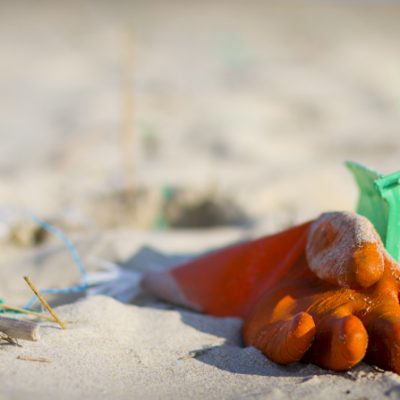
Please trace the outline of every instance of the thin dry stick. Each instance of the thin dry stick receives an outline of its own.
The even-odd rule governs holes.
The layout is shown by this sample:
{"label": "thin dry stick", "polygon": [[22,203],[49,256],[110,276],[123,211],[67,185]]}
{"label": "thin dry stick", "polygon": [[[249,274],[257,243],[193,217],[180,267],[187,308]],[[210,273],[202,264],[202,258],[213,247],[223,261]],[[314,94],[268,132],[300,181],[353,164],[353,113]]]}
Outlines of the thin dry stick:
{"label": "thin dry stick", "polygon": [[134,48],[133,35],[129,34],[126,40],[124,49],[124,56],[122,62],[122,89],[121,93],[122,97],[121,124],[121,153],[125,178],[126,191],[129,193],[133,192],[135,183],[134,174],[135,176],[135,159],[134,144],[135,140],[134,117],[134,67],[135,63],[134,56]]}
{"label": "thin dry stick", "polygon": [[52,361],[44,357],[37,357],[26,355],[19,355],[16,359],[28,361],[41,362],[48,363]]}
{"label": "thin dry stick", "polygon": [[62,329],[67,329],[66,325],[57,315],[45,299],[34,285],[28,276],[24,276],[24,279],[43,305],[49,312],[53,317],[55,321],[59,324]]}
{"label": "thin dry stick", "polygon": [[17,342],[19,341],[15,338],[13,338],[2,332],[0,332],[0,341],[4,341],[9,344],[19,347],[23,347]]}
{"label": "thin dry stick", "polygon": [[13,306],[12,306],[5,304],[0,304],[0,308],[3,309],[15,311],[26,314],[36,316],[36,317],[48,320],[54,321],[54,318],[51,316],[41,313],[36,312]]}

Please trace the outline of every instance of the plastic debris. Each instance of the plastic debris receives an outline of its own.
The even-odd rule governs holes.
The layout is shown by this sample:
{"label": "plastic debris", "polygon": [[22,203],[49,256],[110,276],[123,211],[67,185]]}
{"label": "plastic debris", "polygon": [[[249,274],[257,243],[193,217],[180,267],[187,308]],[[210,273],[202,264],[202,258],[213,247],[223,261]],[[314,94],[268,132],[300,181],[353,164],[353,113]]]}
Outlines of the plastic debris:
{"label": "plastic debris", "polygon": [[400,261],[400,171],[385,175],[371,169],[361,164],[351,161],[347,161],[346,166],[352,173],[358,185],[360,192],[357,208],[357,213],[366,217],[372,222],[382,239],[385,246],[388,251],[396,261]]}

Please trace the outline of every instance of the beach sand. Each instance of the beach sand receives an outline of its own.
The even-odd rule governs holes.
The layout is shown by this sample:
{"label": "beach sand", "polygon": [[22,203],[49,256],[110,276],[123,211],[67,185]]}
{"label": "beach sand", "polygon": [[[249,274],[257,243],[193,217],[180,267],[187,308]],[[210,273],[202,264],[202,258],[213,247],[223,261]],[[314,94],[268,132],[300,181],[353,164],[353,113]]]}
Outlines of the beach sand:
{"label": "beach sand", "polygon": [[[400,385],[400,376],[387,372],[378,372],[363,364],[346,373],[332,373],[307,364],[297,364],[286,367],[279,366],[269,361],[256,349],[242,346],[240,338],[240,321],[233,318],[215,318],[165,306],[146,306],[124,305],[110,298],[99,296],[57,308],[58,313],[65,321],[71,321],[67,330],[63,331],[48,324],[43,324],[41,341],[34,343],[23,342],[23,348],[7,346],[1,349],[1,398],[23,399],[30,398],[55,399],[102,398],[125,399],[131,398],[150,399],[302,399],[360,399],[397,398]],[[19,356],[45,358],[49,362],[40,362],[20,360]]]}

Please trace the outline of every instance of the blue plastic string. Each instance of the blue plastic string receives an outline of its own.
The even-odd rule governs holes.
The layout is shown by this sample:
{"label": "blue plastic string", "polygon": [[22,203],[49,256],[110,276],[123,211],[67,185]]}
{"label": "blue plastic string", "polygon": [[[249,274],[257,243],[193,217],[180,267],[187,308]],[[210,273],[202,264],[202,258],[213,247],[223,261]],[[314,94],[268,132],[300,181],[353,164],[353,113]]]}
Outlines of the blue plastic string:
{"label": "blue plastic string", "polygon": [[[41,293],[46,294],[58,294],[79,293],[85,291],[89,287],[88,280],[88,275],[86,271],[83,263],[75,246],[71,240],[59,229],[51,225],[45,221],[29,212],[30,216],[33,220],[36,223],[48,232],[56,236],[63,241],[68,251],[70,252],[72,260],[73,260],[81,276],[81,283],[77,285],[65,288],[49,288],[41,290]],[[25,306],[25,308],[30,308],[34,305],[37,300],[37,296],[34,296]]]}

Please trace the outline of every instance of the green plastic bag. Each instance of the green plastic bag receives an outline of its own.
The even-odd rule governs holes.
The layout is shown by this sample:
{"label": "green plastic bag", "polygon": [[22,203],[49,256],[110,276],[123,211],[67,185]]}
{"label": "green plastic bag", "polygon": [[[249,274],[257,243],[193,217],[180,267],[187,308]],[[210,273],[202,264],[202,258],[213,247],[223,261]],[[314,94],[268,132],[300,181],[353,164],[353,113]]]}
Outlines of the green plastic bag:
{"label": "green plastic bag", "polygon": [[386,248],[396,261],[400,262],[400,171],[388,175],[384,175],[355,162],[347,161],[346,166],[352,173],[356,181],[360,191],[357,209],[357,213],[366,217],[372,222],[381,237]]}

